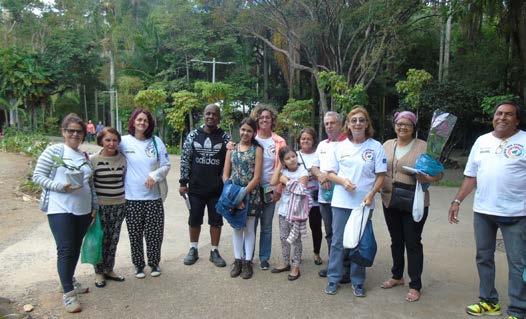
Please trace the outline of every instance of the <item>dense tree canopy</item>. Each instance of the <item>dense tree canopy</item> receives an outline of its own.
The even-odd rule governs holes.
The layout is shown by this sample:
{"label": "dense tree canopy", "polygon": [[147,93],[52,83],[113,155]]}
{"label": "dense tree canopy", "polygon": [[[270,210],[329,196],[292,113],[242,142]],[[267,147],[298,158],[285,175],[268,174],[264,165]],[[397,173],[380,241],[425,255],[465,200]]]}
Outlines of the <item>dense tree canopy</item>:
{"label": "dense tree canopy", "polygon": [[363,104],[371,111],[382,138],[389,134],[389,116],[397,108],[418,109],[422,119],[429,118],[434,109],[442,108],[456,113],[462,122],[476,123],[457,127],[458,140],[466,148],[474,128],[484,130],[488,123],[488,109],[499,99],[513,97],[526,100],[526,2],[519,0],[372,0],[354,1],[332,0],[299,0],[227,1],[205,0],[54,0],[0,0],[0,106],[4,111],[3,120],[44,129],[46,117],[60,118],[64,112],[74,111],[87,118],[114,124],[117,106],[124,122],[132,107],[140,105],[154,110],[164,137],[176,143],[193,126],[199,123],[199,114],[205,103],[218,102],[224,110],[224,124],[229,130],[259,100],[286,110],[280,117],[293,136],[300,122],[319,126],[320,115],[331,109],[346,113],[354,104]]}

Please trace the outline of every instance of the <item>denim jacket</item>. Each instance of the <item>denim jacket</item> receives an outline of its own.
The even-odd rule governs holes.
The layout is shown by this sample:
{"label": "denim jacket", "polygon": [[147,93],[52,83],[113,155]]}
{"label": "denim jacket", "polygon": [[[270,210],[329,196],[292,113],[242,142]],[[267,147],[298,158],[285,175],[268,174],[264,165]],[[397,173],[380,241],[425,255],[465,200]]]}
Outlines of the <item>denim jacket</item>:
{"label": "denim jacket", "polygon": [[[223,216],[230,224],[235,229],[241,229],[245,227],[249,205],[249,196],[247,196],[246,188],[235,184],[229,179],[224,184],[221,195],[216,205],[217,212]],[[245,205],[244,209],[236,209],[241,201],[244,201]]]}

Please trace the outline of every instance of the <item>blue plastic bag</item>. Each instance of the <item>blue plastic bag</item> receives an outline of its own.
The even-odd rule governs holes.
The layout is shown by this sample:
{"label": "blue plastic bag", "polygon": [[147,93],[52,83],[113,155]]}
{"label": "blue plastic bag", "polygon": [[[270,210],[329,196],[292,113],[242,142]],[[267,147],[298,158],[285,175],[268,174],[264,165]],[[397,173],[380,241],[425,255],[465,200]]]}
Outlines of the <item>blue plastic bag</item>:
{"label": "blue plastic bag", "polygon": [[418,170],[423,172],[431,176],[435,176],[443,172],[444,168],[442,164],[437,160],[431,157],[430,155],[426,154],[421,154],[419,158],[417,160],[415,164],[415,168]]}

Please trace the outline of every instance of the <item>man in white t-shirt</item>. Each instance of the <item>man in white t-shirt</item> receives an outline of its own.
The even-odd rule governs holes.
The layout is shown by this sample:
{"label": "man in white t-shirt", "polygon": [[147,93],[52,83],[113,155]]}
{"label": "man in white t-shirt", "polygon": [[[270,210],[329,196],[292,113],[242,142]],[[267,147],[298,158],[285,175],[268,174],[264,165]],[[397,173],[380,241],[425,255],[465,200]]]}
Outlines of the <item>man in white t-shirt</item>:
{"label": "man in white t-shirt", "polygon": [[[329,111],[325,114],[323,122],[326,134],[328,138],[320,142],[317,147],[316,152],[319,161],[313,164],[311,171],[318,180],[319,184],[318,200],[320,209],[320,213],[322,217],[328,248],[328,255],[329,255],[332,237],[332,221],[331,194],[333,186],[327,177],[327,166],[329,159],[332,155],[334,148],[338,143],[342,136],[341,130],[342,126],[342,116],[338,113],[333,111]],[[342,279],[341,283],[350,282],[350,277],[347,272]],[[319,271],[319,277],[326,277],[327,273],[327,269],[323,269]]]}
{"label": "man in white t-shirt", "polygon": [[525,267],[526,240],[526,132],[519,129],[521,114],[521,107],[516,102],[505,102],[498,104],[493,117],[493,131],[479,137],[471,150],[464,173],[465,178],[449,210],[449,223],[458,224],[459,205],[476,187],[474,202],[474,227],[477,253],[476,260],[479,277],[479,302],[466,307],[466,312],[471,315],[500,315],[501,311],[498,294],[495,285],[495,266],[494,257],[497,229],[500,228],[504,241],[509,270],[508,285],[509,306],[507,312],[510,318],[524,319],[526,315],[526,286],[521,277]]}

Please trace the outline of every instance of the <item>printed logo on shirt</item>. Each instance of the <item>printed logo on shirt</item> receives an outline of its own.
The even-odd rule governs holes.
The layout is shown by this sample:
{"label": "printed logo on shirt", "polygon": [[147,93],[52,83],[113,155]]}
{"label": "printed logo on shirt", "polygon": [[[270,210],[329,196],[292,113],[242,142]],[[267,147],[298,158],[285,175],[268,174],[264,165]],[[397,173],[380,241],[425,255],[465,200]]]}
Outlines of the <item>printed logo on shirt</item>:
{"label": "printed logo on shirt", "polygon": [[156,156],[155,151],[155,149],[153,143],[150,143],[147,147],[145,151],[146,155],[147,155],[147,157],[151,158]]}
{"label": "printed logo on shirt", "polygon": [[263,157],[270,158],[275,157],[276,152],[276,148],[275,144],[273,144],[271,145],[265,149],[265,156]]}
{"label": "printed logo on shirt", "polygon": [[489,147],[481,147],[479,151],[479,154],[490,154],[491,152],[491,148]]}
{"label": "printed logo on shirt", "polygon": [[366,149],[362,154],[362,158],[364,162],[372,162],[374,158],[374,150],[370,149]]}
{"label": "printed logo on shirt", "polygon": [[219,143],[212,145],[211,139],[207,137],[202,145],[198,142],[194,141],[194,147],[197,152],[202,156],[198,157],[194,160],[199,164],[220,165],[220,159],[215,159],[213,158],[219,151],[220,153],[223,143]]}
{"label": "printed logo on shirt", "polygon": [[524,146],[520,144],[514,144],[507,146],[504,151],[505,158],[506,157],[512,159],[516,159],[524,156],[525,154],[524,150]]}

